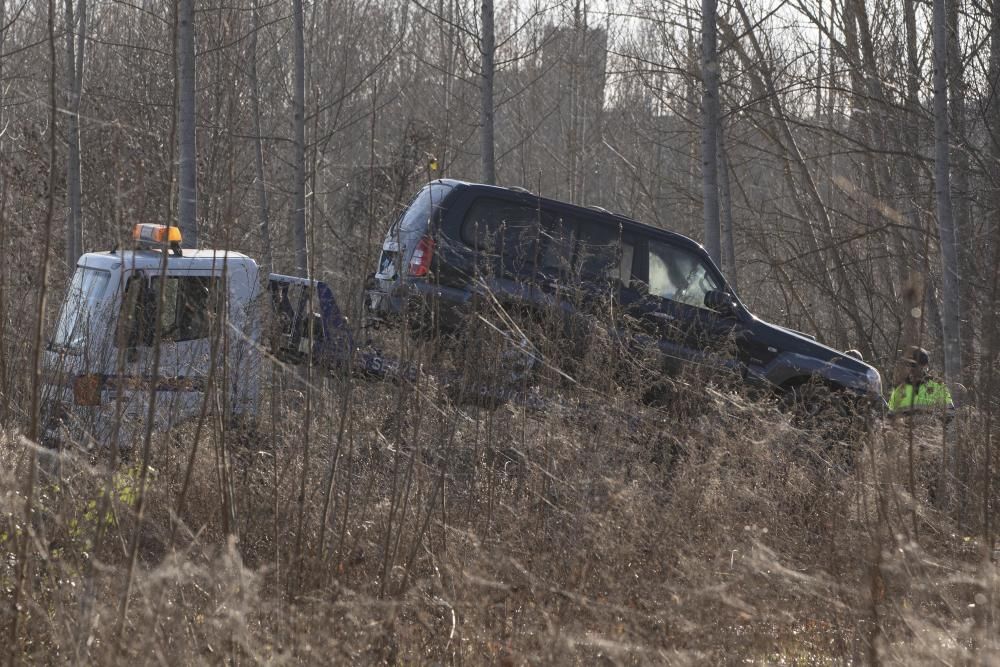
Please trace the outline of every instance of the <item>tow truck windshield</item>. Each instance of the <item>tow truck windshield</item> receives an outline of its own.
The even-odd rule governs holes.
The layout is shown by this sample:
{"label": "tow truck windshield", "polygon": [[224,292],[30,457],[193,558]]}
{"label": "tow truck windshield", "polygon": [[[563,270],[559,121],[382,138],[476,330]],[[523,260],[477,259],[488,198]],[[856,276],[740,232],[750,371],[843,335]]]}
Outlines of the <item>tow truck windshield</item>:
{"label": "tow truck windshield", "polygon": [[88,267],[79,267],[75,273],[60,314],[54,337],[51,342],[51,348],[72,350],[81,348],[84,344],[89,318],[95,315],[96,307],[103,297],[110,279],[110,272]]}

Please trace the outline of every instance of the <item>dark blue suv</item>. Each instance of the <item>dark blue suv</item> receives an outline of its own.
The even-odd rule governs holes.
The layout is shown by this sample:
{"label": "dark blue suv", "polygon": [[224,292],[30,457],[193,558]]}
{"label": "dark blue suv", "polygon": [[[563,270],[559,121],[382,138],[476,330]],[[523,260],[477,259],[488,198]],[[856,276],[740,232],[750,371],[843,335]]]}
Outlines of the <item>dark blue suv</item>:
{"label": "dark blue suv", "polygon": [[386,320],[404,313],[415,323],[445,331],[459,325],[477,297],[486,296],[498,303],[524,310],[555,310],[570,316],[596,317],[620,331],[622,321],[633,322],[666,358],[691,363],[720,365],[740,374],[748,382],[765,385],[795,396],[806,386],[816,386],[881,403],[881,377],[876,369],[857,358],[818,343],[809,336],[762,321],[747,310],[703,248],[689,238],[595,208],[583,207],[539,197],[519,188],[506,188],[441,179],[424,187],[386,233],[378,266],[366,299],[373,317]]}

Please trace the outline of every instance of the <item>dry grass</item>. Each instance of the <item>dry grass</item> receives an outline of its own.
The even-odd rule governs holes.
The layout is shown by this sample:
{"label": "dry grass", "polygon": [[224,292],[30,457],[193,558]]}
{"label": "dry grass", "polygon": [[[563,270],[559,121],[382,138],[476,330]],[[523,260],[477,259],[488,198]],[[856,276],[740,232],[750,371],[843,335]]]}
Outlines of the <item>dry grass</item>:
{"label": "dry grass", "polygon": [[[600,334],[573,348],[573,360],[560,357],[558,339],[530,330],[546,360],[535,373],[545,408],[464,400],[426,376],[415,386],[316,376],[309,388],[295,369],[267,368],[263,417],[254,432],[226,430],[210,415],[195,448],[196,422],[153,438],[150,482],[141,526],[135,515],[138,453],[113,473],[106,454],[67,449],[57,470],[44,453],[31,516],[25,521],[25,472],[33,450],[12,418],[0,441],[0,582],[7,600],[0,617],[11,627],[19,548],[24,548],[26,571],[17,644],[10,654],[25,662],[171,663],[656,663],[997,662],[1000,658],[996,556],[983,541],[982,512],[984,416],[969,413],[953,426],[949,441],[961,444],[970,486],[938,486],[941,426],[803,429],[771,400],[755,400],[713,378],[689,373],[666,383],[643,355],[628,357]],[[465,389],[502,377],[503,347],[450,345],[451,369],[464,370]],[[420,360],[447,361],[420,342],[394,346]],[[139,557],[133,584],[128,588],[129,546],[137,536]]]}
{"label": "dry grass", "polygon": [[[181,663],[203,662],[570,663],[869,662],[1000,661],[996,629],[999,577],[981,537],[978,490],[965,491],[966,504],[940,508],[928,501],[937,442],[933,429],[916,433],[917,497],[909,494],[905,428],[855,432],[856,466],[826,461],[844,444],[828,445],[833,434],[799,429],[774,407],[690,378],[654,405],[607,381],[594,356],[588,381],[543,383],[551,406],[543,410],[455,403],[429,380],[417,387],[320,379],[310,393],[309,469],[304,469],[306,396],[299,379],[286,372],[268,395],[274,409],[251,439],[209,424],[202,436],[181,515],[175,516],[196,425],[154,438],[153,479],[141,528],[134,521],[130,482],[117,481],[113,520],[99,521],[108,474],[103,456],[65,455],[60,479],[45,476],[36,488],[35,514],[24,523],[24,472],[30,448],[13,428],[4,432],[0,468],[4,591],[12,596],[17,538],[27,536],[27,574],[17,655],[24,662]],[[140,560],[122,632],[117,632],[128,564],[127,544],[140,529]],[[981,456],[982,434],[974,414],[956,428],[969,457]]]}

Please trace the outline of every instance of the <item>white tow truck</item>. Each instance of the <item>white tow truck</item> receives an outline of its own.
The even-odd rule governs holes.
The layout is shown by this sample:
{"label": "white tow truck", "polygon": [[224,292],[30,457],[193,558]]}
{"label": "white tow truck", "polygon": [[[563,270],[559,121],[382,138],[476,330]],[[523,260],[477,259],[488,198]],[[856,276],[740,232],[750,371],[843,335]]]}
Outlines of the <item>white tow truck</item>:
{"label": "white tow truck", "polygon": [[[117,433],[120,447],[128,449],[144,426],[154,394],[153,428],[160,431],[199,414],[207,398],[209,410],[230,420],[257,412],[263,356],[269,352],[283,361],[296,364],[312,360],[331,368],[353,361],[356,353],[350,333],[328,286],[316,280],[271,274],[265,283],[256,260],[243,254],[226,250],[182,249],[179,228],[141,223],[133,228],[134,249],[87,253],[80,258],[43,359],[43,439],[105,444]],[[267,348],[261,344],[265,322],[270,322]]]}

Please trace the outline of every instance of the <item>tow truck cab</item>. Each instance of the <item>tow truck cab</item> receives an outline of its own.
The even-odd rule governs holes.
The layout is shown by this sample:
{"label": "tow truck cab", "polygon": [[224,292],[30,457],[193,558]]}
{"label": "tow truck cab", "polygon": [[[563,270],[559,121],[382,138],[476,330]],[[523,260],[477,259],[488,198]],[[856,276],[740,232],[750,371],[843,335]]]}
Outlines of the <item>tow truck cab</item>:
{"label": "tow truck cab", "polygon": [[45,382],[43,398],[44,439],[108,444],[117,433],[120,447],[130,448],[149,413],[149,402],[155,392],[154,430],[164,430],[201,413],[203,406],[229,420],[255,415],[259,408],[260,376],[265,350],[280,363],[291,365],[313,363],[325,371],[349,370],[357,354],[348,322],[339,309],[330,287],[319,280],[270,273],[265,286],[258,264],[249,256],[233,251],[180,249],[181,238],[178,228],[147,224],[134,227],[135,249],[86,254],[80,258],[43,361]]}
{"label": "tow truck cab", "polygon": [[[254,371],[259,367],[260,319],[254,311],[261,288],[257,262],[241,253],[216,250],[181,250],[179,230],[157,225],[137,225],[134,232],[136,249],[84,254],[79,260],[52,338],[44,354],[44,437],[57,438],[68,435],[77,440],[106,442],[117,424],[122,448],[129,448],[135,427],[145,420],[154,384],[157,396],[153,420],[158,430],[198,414],[209,387],[210,375],[226,415],[239,415],[255,409],[260,384]],[[159,318],[159,347],[155,345]]]}

